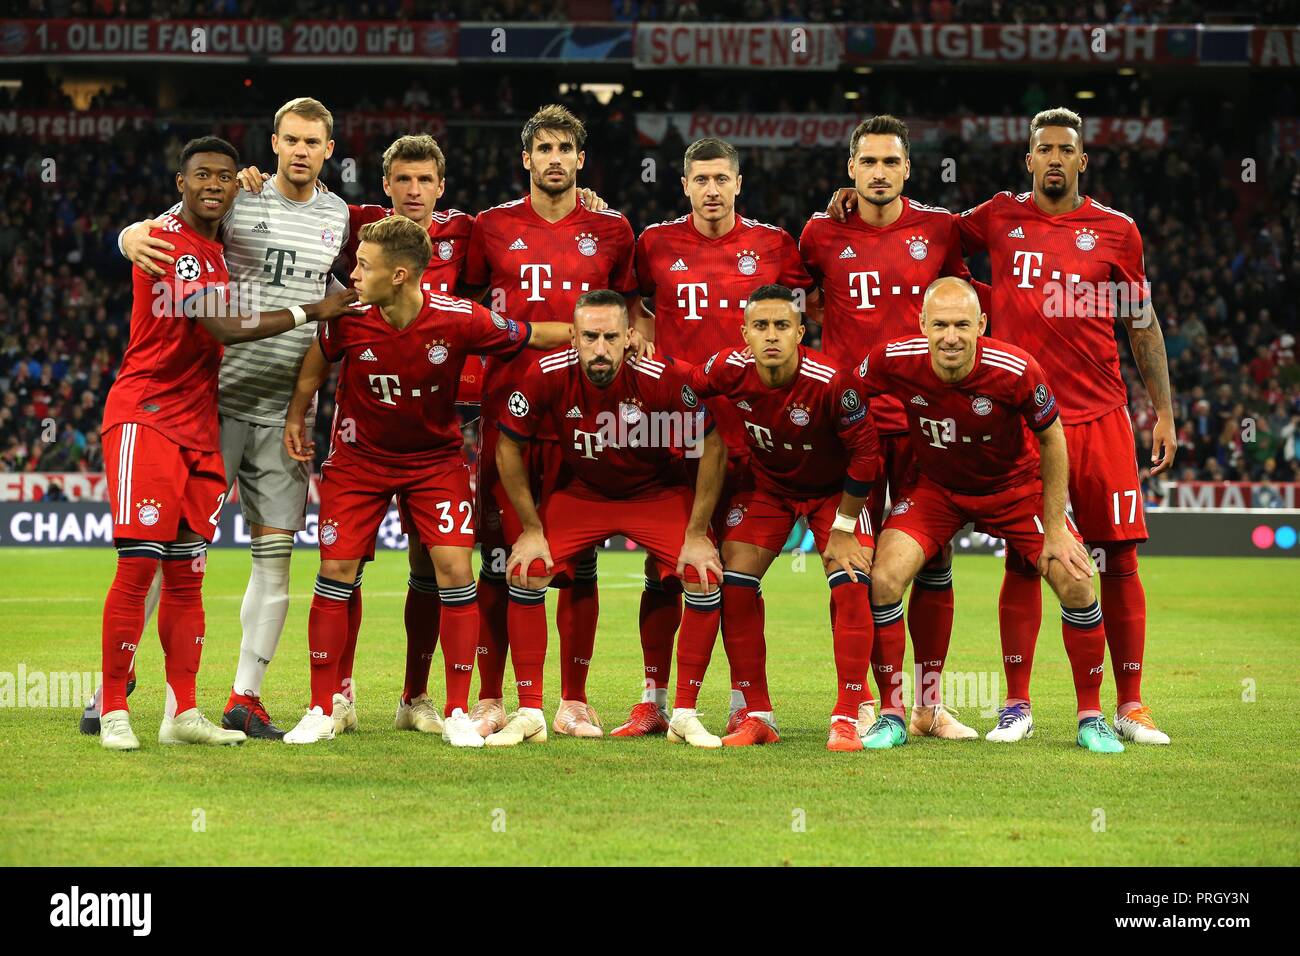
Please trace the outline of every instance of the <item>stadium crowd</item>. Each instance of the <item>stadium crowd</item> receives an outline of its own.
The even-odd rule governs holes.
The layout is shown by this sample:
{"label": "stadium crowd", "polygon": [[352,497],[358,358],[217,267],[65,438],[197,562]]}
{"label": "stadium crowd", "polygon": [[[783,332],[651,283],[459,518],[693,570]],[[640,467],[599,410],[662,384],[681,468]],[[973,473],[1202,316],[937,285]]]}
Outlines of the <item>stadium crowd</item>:
{"label": "stadium crowd", "polygon": [[[19,16],[73,18],[151,18],[176,17],[209,18],[390,19],[436,21],[566,22],[574,13],[593,21],[673,21],[829,23],[849,22],[1090,23],[1148,24],[1202,22],[1223,8],[1185,0],[1039,0],[1030,3],[1007,0],[887,0],[877,3],[825,0],[609,0],[607,4],[570,4],[564,0],[363,0],[347,3],[312,0],[28,0],[15,4]],[[1257,0],[1239,20],[1247,22],[1281,22],[1294,18],[1294,5],[1287,0]]]}
{"label": "stadium crowd", "polygon": [[[1300,481],[1300,368],[1294,359],[1300,275],[1300,160],[1261,137],[1250,149],[1259,159],[1255,183],[1242,182],[1239,138],[1192,121],[1191,110],[1171,122],[1171,136],[1163,147],[1093,147],[1083,191],[1134,217],[1143,233],[1148,277],[1168,347],[1180,441],[1177,480]],[[173,201],[172,179],[181,145],[191,136],[213,131],[239,146],[245,161],[271,168],[267,123],[255,119],[234,124],[156,124],[117,136],[111,143],[39,144],[13,136],[0,142],[0,471],[98,471],[104,467],[98,434],[100,412],[127,339],[131,297],[130,274],[114,243],[122,225],[158,213]],[[627,214],[635,228],[681,215],[687,209],[678,181],[684,143],[671,133],[658,147],[638,146],[632,102],[622,95],[606,106],[575,91],[566,103],[589,122],[588,163],[579,179]],[[742,149],[742,214],[781,225],[797,237],[810,214],[823,208],[834,187],[845,184],[843,149]],[[447,113],[447,192],[439,205],[474,212],[522,195],[527,185],[519,160],[518,124],[476,124]],[[938,150],[915,151],[909,196],[959,211],[1002,189],[1027,189],[1019,148],[948,141]],[[323,178],[350,202],[381,202],[379,157],[391,134],[341,136]],[[1134,366],[1125,358],[1140,461],[1149,459],[1150,406]],[[357,178],[343,182],[338,161],[344,156],[357,158]],[[324,453],[330,409],[327,402],[318,421],[318,448]],[[945,158],[957,159],[955,182],[944,182],[939,167]],[[519,94],[514,103],[521,117],[534,105]],[[644,159],[655,159],[653,181],[643,180]],[[130,93],[118,92],[111,105],[133,105]],[[975,276],[987,279],[987,262],[974,261]]]}

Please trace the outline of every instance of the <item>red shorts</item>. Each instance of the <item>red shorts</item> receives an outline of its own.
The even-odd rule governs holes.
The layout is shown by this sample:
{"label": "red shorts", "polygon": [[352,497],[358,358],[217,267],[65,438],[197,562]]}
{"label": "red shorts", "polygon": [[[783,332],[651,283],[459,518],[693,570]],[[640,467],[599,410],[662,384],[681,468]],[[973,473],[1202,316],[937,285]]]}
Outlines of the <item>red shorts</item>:
{"label": "red shorts", "polygon": [[113,526],[113,538],[169,542],[176,541],[181,521],[209,542],[213,538],[227,490],[223,461],[219,451],[198,451],[182,447],[150,427],[133,423],[111,426],[101,437]]}
{"label": "red shorts", "polygon": [[[990,495],[969,495],[950,491],[922,475],[895,503],[883,526],[885,530],[896,529],[914,539],[924,550],[927,560],[934,557],[961,527],[971,521],[980,532],[1002,538],[1031,565],[1036,563],[1042,551],[1044,535],[1041,523],[1043,503],[1041,482],[1035,481]],[[1079,534],[1067,517],[1066,525],[1077,539]]]}
{"label": "red shorts", "polygon": [[374,556],[376,535],[395,494],[404,515],[412,522],[424,546],[472,547],[475,539],[472,497],[467,467],[458,459],[438,468],[394,469],[336,455],[322,467],[318,532],[322,558],[344,560]]}
{"label": "red shorts", "polygon": [[[478,454],[477,499],[478,539],[482,547],[482,562],[495,573],[504,575],[510,547],[522,531],[522,525],[501,482],[495,459],[496,446],[500,432],[496,424],[485,418],[480,421]],[[545,501],[563,478],[566,468],[558,441],[533,440],[522,446],[525,467],[530,477],[534,501]]]}
{"label": "red shorts", "polygon": [[1090,544],[1117,541],[1144,541],[1148,538],[1137,466],[1134,435],[1127,409],[1120,407],[1093,421],[1075,425],[1064,425],[1069,461],[1069,497],[1074,519],[1085,541]]}
{"label": "red shorts", "polygon": [[[776,552],[780,551],[799,517],[806,517],[813,533],[815,545],[819,553],[825,551],[841,497],[839,493],[820,498],[806,499],[783,498],[760,490],[750,490],[741,493],[730,502],[725,521],[724,540],[743,542]],[[864,547],[875,548],[870,516],[865,506],[857,519],[856,536]]]}
{"label": "red shorts", "polygon": [[881,455],[881,469],[868,497],[867,508],[874,528],[881,528],[884,522],[886,498],[892,503],[900,497],[903,489],[913,485],[919,476],[911,444],[911,433],[903,432],[879,436]]}
{"label": "red shorts", "polygon": [[578,558],[613,535],[622,535],[643,547],[655,561],[660,578],[677,578],[676,568],[695,497],[691,488],[671,488],[625,501],[578,495],[568,488],[551,492],[543,502],[540,514],[553,562],[554,575],[562,582],[571,579]]}
{"label": "red shorts", "polygon": [[[753,489],[753,482],[749,456],[733,457],[729,455],[726,460],[726,469],[723,486],[710,521],[714,539],[720,541],[725,537],[726,517],[730,509],[730,502],[742,493]],[[690,487],[694,489],[698,474],[698,458],[687,458],[686,463],[687,479]]]}
{"label": "red shorts", "polygon": [[[419,538],[418,528],[404,500],[399,497],[397,504],[400,528],[403,534]],[[459,405],[459,394],[457,411],[460,415],[463,429],[477,417],[478,410],[477,405]],[[473,468],[472,453],[462,445],[462,455],[467,468]],[[462,387],[464,383],[464,374],[462,374]],[[477,356],[470,356],[476,360]]]}

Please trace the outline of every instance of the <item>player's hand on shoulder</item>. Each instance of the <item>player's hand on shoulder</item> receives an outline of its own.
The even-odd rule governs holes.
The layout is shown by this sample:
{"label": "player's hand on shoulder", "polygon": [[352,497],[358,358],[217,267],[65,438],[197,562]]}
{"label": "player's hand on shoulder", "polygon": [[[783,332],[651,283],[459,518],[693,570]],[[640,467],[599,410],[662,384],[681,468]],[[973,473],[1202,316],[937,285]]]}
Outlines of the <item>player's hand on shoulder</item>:
{"label": "player's hand on shoulder", "polygon": [[237,180],[240,188],[255,195],[261,193],[263,184],[271,178],[270,174],[262,172],[255,166],[250,166],[240,170],[237,174]]}
{"label": "player's hand on shoulder", "polygon": [[169,266],[174,264],[175,260],[169,253],[175,250],[175,245],[165,239],[151,235],[153,230],[166,228],[167,224],[161,219],[150,219],[135,224],[126,230],[122,238],[122,247],[127,259],[147,274],[153,276],[164,276],[167,270],[159,263]]}
{"label": "player's hand on shoulder", "polygon": [[855,572],[861,572],[864,576],[870,573],[874,554],[873,549],[865,548],[854,533],[832,529],[828,537],[827,546],[822,556],[828,571],[832,572],[842,570],[851,576],[855,576]]}
{"label": "player's hand on shoulder", "polygon": [[534,579],[530,579],[528,573],[534,561],[541,560],[548,576],[552,573],[554,565],[544,533],[539,530],[527,530],[520,534],[513,547],[507,562],[506,576],[508,581],[513,580],[517,572],[522,588],[532,588]]}
{"label": "player's hand on shoulder", "polygon": [[358,293],[356,289],[350,287],[327,294],[321,301],[305,307],[309,321],[326,321],[343,316],[364,314],[366,310],[357,304]]}
{"label": "player's hand on shoulder", "polygon": [[826,212],[836,222],[846,222],[850,214],[856,209],[857,195],[855,188],[843,187],[833,193],[827,205]]}
{"label": "player's hand on shoulder", "polygon": [[585,187],[578,190],[578,195],[583,206],[589,210],[599,212],[608,208],[608,203],[593,190]]}
{"label": "player's hand on shoulder", "polygon": [[1061,526],[1045,531],[1044,545],[1037,564],[1038,572],[1045,576],[1051,560],[1058,560],[1076,581],[1093,576],[1094,570],[1091,556],[1087,549],[1065,526]]}
{"label": "player's hand on shoulder", "polygon": [[637,329],[632,328],[629,332],[627,351],[632,357],[638,360],[643,359],[654,359],[656,353],[653,341],[647,340]]}

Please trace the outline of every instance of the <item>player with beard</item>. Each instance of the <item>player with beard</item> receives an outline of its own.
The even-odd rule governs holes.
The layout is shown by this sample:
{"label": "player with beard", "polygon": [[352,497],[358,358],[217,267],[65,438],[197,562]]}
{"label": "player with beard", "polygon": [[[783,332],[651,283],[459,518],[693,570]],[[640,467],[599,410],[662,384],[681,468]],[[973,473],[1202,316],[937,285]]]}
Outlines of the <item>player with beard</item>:
{"label": "player with beard", "polygon": [[[805,226],[798,245],[804,263],[817,282],[823,295],[822,351],[839,366],[851,369],[876,345],[914,332],[925,290],[941,275],[971,279],[964,261],[955,217],[945,209],[921,204],[902,194],[911,172],[908,127],[894,116],[880,115],[860,123],[849,138],[848,174],[854,182],[855,207],[841,223],[825,212],[815,213]],[[914,648],[916,689],[909,733],[948,739],[975,739],[978,732],[960,723],[942,703],[941,675],[950,642],[954,611],[951,544],[947,543],[915,577],[908,605],[907,622]],[[882,525],[886,498],[896,501],[915,466],[903,402],[887,393],[870,403],[880,440],[883,464],[869,503],[874,528]],[[864,735],[875,722],[874,706],[867,688],[858,726]]]}
{"label": "player with beard", "polygon": [[[646,309],[637,322],[647,338],[653,340],[660,356],[700,365],[720,349],[745,345],[741,334],[748,294],[760,285],[779,284],[795,290],[800,308],[816,308],[816,296],[806,302],[806,294],[814,282],[801,263],[795,241],[784,229],[741,216],[735,207],[743,182],[738,151],[724,140],[708,136],[691,144],[684,153],[682,188],[691,206],[690,214],[645,228],[637,242],[636,275]],[[665,732],[668,723],[667,690],[675,634],[682,619],[682,598],[673,581],[662,587],[649,563],[639,612],[644,671],[643,697],[614,736],[637,736]],[[710,406],[728,448],[728,476],[723,502],[739,491],[747,477],[749,450],[739,415],[724,401]],[[733,730],[744,719],[745,689],[734,685],[728,729]],[[723,513],[714,519],[714,534],[721,541]],[[724,615],[723,640],[726,646],[731,632]]]}
{"label": "player with beard", "polygon": [[[1035,356],[1057,388],[1070,458],[1069,496],[1075,520],[1090,550],[1100,554],[1101,599],[1117,694],[1115,727],[1121,737],[1140,743],[1169,744],[1141,697],[1141,680],[1145,652],[1146,600],[1138,571],[1137,546],[1148,538],[1128,403],[1115,334],[1117,320],[1126,327],[1130,349],[1157,417],[1152,433],[1151,475],[1156,476],[1171,468],[1177,448],[1167,357],[1162,333],[1150,301],[1140,233],[1131,218],[1080,193],[1080,178],[1088,167],[1079,115],[1061,107],[1034,116],[1024,165],[1034,181],[1031,193],[1000,193],[959,217],[965,249],[988,251],[992,276],[992,316],[997,336]],[[1028,687],[1029,669],[1041,620],[1041,589],[1034,565],[1009,547],[1000,604],[1009,690],[999,726],[990,738],[1017,741],[1032,728]]]}
{"label": "player with beard", "polygon": [[[586,132],[581,122],[561,105],[544,106],[525,125],[521,133],[523,166],[530,176],[529,195],[485,211],[476,218],[464,274],[465,285],[497,313],[520,322],[571,321],[576,300],[587,290],[610,289],[628,297],[631,311],[639,307],[632,268],[634,239],[629,222],[616,210],[591,210],[579,202],[576,174],[584,165]],[[478,461],[478,524],[482,558],[480,574],[481,629],[479,647],[480,695],[472,713],[485,737],[502,728],[506,720],[501,696],[507,649],[507,608],[506,557],[522,528],[496,471],[497,422],[503,418],[506,400],[531,363],[517,358],[489,360],[483,398]],[[595,551],[591,548],[577,563],[570,587],[561,590],[557,605],[557,629],[560,635],[562,700],[553,724],[556,732],[584,738],[603,735],[598,717],[586,702],[585,684],[595,638],[598,610]],[[528,447],[534,494],[543,500],[548,488],[560,477],[564,462],[554,436],[543,432]]]}

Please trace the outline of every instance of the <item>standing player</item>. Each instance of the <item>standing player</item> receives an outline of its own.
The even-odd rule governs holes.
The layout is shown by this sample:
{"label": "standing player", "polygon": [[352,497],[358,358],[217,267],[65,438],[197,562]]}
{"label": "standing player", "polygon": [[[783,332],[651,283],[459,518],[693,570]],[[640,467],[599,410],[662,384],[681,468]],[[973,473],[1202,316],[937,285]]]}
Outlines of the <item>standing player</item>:
{"label": "standing player", "polygon": [[[848,172],[855,185],[856,204],[841,223],[826,213],[815,213],[805,226],[798,245],[803,261],[821,289],[823,300],[822,351],[838,366],[851,369],[877,344],[914,332],[924,292],[938,276],[956,276],[969,281],[955,218],[947,210],[918,203],[901,194],[910,174],[910,148],[907,125],[893,116],[879,115],[857,125],[850,138]],[[916,690],[909,732],[947,739],[974,739],[978,732],[962,724],[942,705],[941,674],[950,641],[954,609],[950,544],[946,544],[916,576],[908,604],[908,626],[914,646]],[[882,524],[886,494],[895,501],[914,466],[903,402],[889,393],[871,402],[871,411],[880,439],[883,464],[869,503],[874,528]],[[864,735],[876,720],[868,689],[858,724]]]}
{"label": "standing player", "polygon": [[[622,534],[646,548],[662,573],[684,581],[688,609],[681,644],[703,648],[705,666],[719,626],[722,568],[709,535],[709,521],[722,486],[726,449],[681,373],[675,367],[645,358],[624,362],[630,336],[628,312],[622,295],[601,289],[579,297],[574,313],[573,349],[540,359],[509,397],[496,449],[501,480],[524,526],[508,560],[510,645],[521,704],[503,729],[487,739],[489,747],[546,741],[542,683],[546,644],[545,589],[554,577],[573,575],[578,557],[611,535]],[[535,506],[523,455],[526,444],[543,431],[559,435],[567,477]],[[682,674],[668,739],[716,749],[722,742],[702,727],[693,705],[705,672],[702,666],[685,687]],[[692,492],[681,457],[692,454],[700,458]]]}
{"label": "standing player", "polygon": [[528,345],[546,350],[557,347],[568,336],[568,326],[556,322],[530,325],[492,315],[481,305],[420,288],[432,249],[426,230],[400,215],[362,226],[354,276],[362,302],[372,307],[355,325],[328,323],[304,360],[288,412],[284,438],[288,453],[300,461],[311,461],[315,450],[303,418],[334,361],[343,360],[330,453],[322,467],[321,560],[309,622],[312,701],[306,716],[284,738],[287,743],[307,744],[335,737],[334,709],[343,676],[338,667],[356,629],[348,617],[357,566],[373,554],[375,535],[394,495],[429,549],[439,593],[447,687],[442,734],[453,746],[482,746],[482,737],[466,713],[479,622],[472,568],[473,506],[454,401],[462,365],[471,352],[511,356]]}
{"label": "standing player", "polygon": [[[1007,191],[962,214],[958,222],[966,250],[987,250],[991,261],[993,318],[998,336],[1036,356],[1058,389],[1071,464],[1069,496],[1075,519],[1089,548],[1100,555],[1101,597],[1117,690],[1116,729],[1121,737],[1141,743],[1169,744],[1140,697],[1146,618],[1145,594],[1138,574],[1137,545],[1148,536],[1114,328],[1117,319],[1125,322],[1131,350],[1157,415],[1152,437],[1152,476],[1171,468],[1177,446],[1164,339],[1149,298],[1140,233],[1131,218],[1079,193],[1079,177],[1087,169],[1080,116],[1067,109],[1053,109],[1033,117],[1026,166],[1033,179],[1033,192],[1014,195]],[[1028,674],[1041,618],[1041,590],[1033,563],[1009,548],[1000,606],[1011,705],[994,733],[1001,739],[1019,740],[1033,727],[1028,702]]]}
{"label": "standing player", "polygon": [[971,520],[983,532],[1002,537],[1045,577],[1061,601],[1063,637],[1072,668],[1077,697],[1078,745],[1094,752],[1119,752],[1124,749],[1101,714],[1099,697],[1106,642],[1102,611],[1091,588],[1092,561],[1064,513],[1069,459],[1056,400],[1039,364],[1023,349],[981,336],[987,324],[973,286],[950,276],[936,281],[927,290],[919,324],[924,335],[876,345],[857,370],[864,390],[871,395],[916,396],[905,405],[919,472],[896,500],[884,527],[873,568],[872,596],[878,653],[874,659],[882,714],[862,741],[868,749],[887,749],[907,742],[901,688],[904,641],[901,595],[909,582],[959,529]]}
{"label": "standing player", "polygon": [[[780,284],[799,290],[800,301],[814,283],[800,262],[797,246],[786,230],[738,215],[735,206],[742,184],[738,151],[730,144],[712,136],[691,143],[684,155],[682,187],[692,209],[687,216],[647,227],[637,241],[636,273],[645,309],[638,324],[645,337],[655,342],[657,355],[699,365],[722,348],[743,347],[742,334],[748,293],[761,285]],[[633,708],[627,722],[612,732],[617,736],[638,736],[666,731],[666,697],[675,634],[682,618],[682,602],[675,588],[665,588],[647,572],[640,611],[645,683],[642,701]],[[749,452],[739,416],[726,402],[718,402],[712,409],[728,449],[728,476],[722,502],[738,491],[747,473]],[[733,693],[731,725],[746,703],[739,687]],[[727,644],[729,631],[724,616],[723,639]],[[722,525],[715,521],[714,532],[721,539]]]}
{"label": "standing player", "polygon": [[183,197],[175,215],[165,214],[155,232],[166,236],[177,257],[157,278],[138,267],[133,272],[133,303],[130,342],[103,411],[103,445],[118,562],[103,610],[101,745],[110,750],[137,750],[140,744],[130,725],[126,701],[127,676],[145,625],[145,599],[157,572],[163,575],[158,627],[166,658],[166,704],[159,743],[233,744],[248,739],[242,730],[215,727],[196,707],[195,683],[204,640],[205,619],[201,593],[207,550],[227,492],[220,452],[216,389],[223,346],[259,339],[345,313],[350,290],[319,303],[259,314],[247,312],[228,299],[228,272],[217,230],[235,200],[238,154],[228,142],[211,136],[189,142],[182,151],[176,186]]}
{"label": "standing player", "polygon": [[[625,217],[613,210],[594,211],[580,204],[575,179],[585,160],[585,127],[568,110],[554,104],[540,109],[522,129],[523,165],[530,175],[530,194],[486,211],[477,216],[463,277],[474,298],[482,294],[493,311],[518,321],[571,321],[576,300],[585,291],[608,288],[631,297],[629,308],[636,309],[632,230]],[[483,397],[478,460],[479,535],[482,549],[480,576],[482,612],[479,650],[480,696],[472,714],[485,737],[505,725],[502,691],[507,645],[506,551],[521,529],[496,471],[497,422],[505,416],[505,401],[529,366],[524,360],[490,359]],[[559,594],[556,625],[560,634],[562,698],[554,723],[557,732],[584,737],[601,736],[599,721],[586,702],[585,683],[595,637],[598,608],[595,550],[590,551],[578,562],[572,585]],[[537,492],[558,476],[562,461],[553,435],[530,447],[529,467]]]}
{"label": "standing player", "polygon": [[691,371],[690,384],[699,395],[737,409],[751,450],[752,487],[733,497],[727,505],[722,555],[724,568],[723,625],[732,634],[726,649],[731,666],[733,688],[743,688],[746,706],[735,728],[722,742],[733,747],[779,741],[766,681],[764,622],[758,594],[761,580],[800,517],[806,518],[823,561],[830,588],[834,655],[838,682],[827,747],[834,751],[862,750],[856,723],[872,644],[869,579],[873,541],[866,501],[878,471],[879,449],[874,425],[850,375],[825,362],[823,355],[800,345],[805,330],[792,290],[778,285],[760,286],[748,296],[743,334],[748,350],[725,349]]}
{"label": "standing player", "polygon": [[[233,688],[223,716],[223,726],[244,730],[251,737],[279,739],[284,733],[274,725],[261,702],[262,683],[278,644],[287,614],[290,561],[295,532],[304,528],[309,481],[309,466],[290,457],[282,442],[285,414],[302,358],[312,343],[312,330],[301,328],[276,337],[227,349],[222,362],[218,402],[221,422],[221,446],[229,488],[238,478],[240,507],[251,532],[252,569],[240,613],[243,636]],[[257,308],[266,309],[320,299],[330,285],[330,269],[348,240],[348,209],[341,197],[315,189],[324,161],[333,153],[332,114],[316,99],[300,98],[288,102],[276,112],[271,143],[278,162],[276,174],[257,195],[241,191],[222,223],[222,238],[234,281]],[[119,239],[125,256],[151,275],[172,260],[170,243],[149,233],[156,221],[129,226]],[[354,712],[347,701],[339,719],[355,723]]]}

